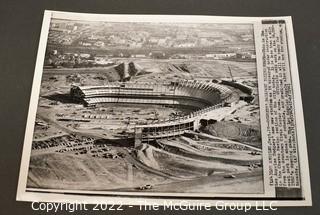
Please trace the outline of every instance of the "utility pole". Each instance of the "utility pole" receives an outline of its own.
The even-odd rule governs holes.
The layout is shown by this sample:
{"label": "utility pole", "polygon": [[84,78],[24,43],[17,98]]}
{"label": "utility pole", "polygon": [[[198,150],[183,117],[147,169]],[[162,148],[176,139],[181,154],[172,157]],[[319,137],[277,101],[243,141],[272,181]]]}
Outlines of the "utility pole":
{"label": "utility pole", "polygon": [[126,122],[126,126],[125,131],[129,130],[128,129],[128,125],[129,127],[131,118],[129,117],[127,117],[128,121]]}
{"label": "utility pole", "polygon": [[228,68],[231,78],[232,82],[236,82],[235,81],[233,77],[231,69],[229,65],[228,64]]}
{"label": "utility pole", "polygon": [[133,168],[132,164],[128,163],[127,166],[128,170],[127,175],[128,173],[127,178],[127,179],[131,187],[133,184]]}

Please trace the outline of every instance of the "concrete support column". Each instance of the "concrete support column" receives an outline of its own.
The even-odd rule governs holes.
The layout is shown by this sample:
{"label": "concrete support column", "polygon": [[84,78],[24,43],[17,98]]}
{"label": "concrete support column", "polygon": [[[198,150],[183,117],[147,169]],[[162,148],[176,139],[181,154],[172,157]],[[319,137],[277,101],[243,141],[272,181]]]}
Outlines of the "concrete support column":
{"label": "concrete support column", "polygon": [[194,121],[194,131],[199,129],[200,127],[200,120],[197,116]]}
{"label": "concrete support column", "polygon": [[136,128],[134,129],[135,131],[135,135],[134,146],[135,148],[141,145],[142,145],[141,138],[142,140],[142,129],[140,128]]}

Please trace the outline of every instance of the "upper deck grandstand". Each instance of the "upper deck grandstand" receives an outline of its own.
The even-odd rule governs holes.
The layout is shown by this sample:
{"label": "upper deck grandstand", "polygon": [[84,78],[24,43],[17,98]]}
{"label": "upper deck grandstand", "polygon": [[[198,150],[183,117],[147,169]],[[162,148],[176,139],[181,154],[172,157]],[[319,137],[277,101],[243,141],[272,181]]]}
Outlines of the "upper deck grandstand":
{"label": "upper deck grandstand", "polygon": [[175,105],[194,107],[198,109],[218,104],[231,97],[232,91],[226,87],[215,83],[181,80],[182,81],[157,83],[147,83],[141,82],[112,83],[102,86],[72,86],[70,94],[71,92],[72,97],[82,101],[86,105],[93,105],[101,103],[131,103],[152,104]]}

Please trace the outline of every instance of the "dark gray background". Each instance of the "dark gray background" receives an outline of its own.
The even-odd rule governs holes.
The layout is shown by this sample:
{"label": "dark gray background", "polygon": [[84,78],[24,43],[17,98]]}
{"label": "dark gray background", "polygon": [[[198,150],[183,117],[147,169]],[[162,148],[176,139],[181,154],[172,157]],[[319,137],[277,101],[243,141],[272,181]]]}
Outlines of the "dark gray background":
{"label": "dark gray background", "polygon": [[[0,127],[0,168],[0,187],[0,214],[46,214],[32,211],[30,203],[20,202],[15,201],[17,183],[25,128],[30,95],[43,14],[45,9],[66,11],[100,13],[141,14],[181,14],[200,15],[275,16],[288,15],[293,16],[293,20],[303,102],[308,146],[313,198],[313,207],[281,208],[274,212],[262,212],[252,211],[246,214],[320,214],[319,201],[320,188],[319,190],[319,156],[320,150],[319,135],[319,104],[320,96],[318,95],[320,86],[319,55],[320,42],[319,13],[319,5],[316,0],[309,1],[305,0],[206,0],[69,0],[19,0],[0,0]],[[192,212],[199,214],[230,214],[232,211],[220,212],[214,210],[207,212]],[[137,208],[127,208],[121,214],[134,214],[141,213]],[[148,213],[166,214],[168,211],[157,211]],[[99,214],[91,212],[78,212],[75,214]],[[177,211],[173,214],[185,214],[185,211]],[[101,214],[111,213],[107,211]],[[66,212],[58,214],[69,214]],[[238,212],[239,215],[245,212]]]}

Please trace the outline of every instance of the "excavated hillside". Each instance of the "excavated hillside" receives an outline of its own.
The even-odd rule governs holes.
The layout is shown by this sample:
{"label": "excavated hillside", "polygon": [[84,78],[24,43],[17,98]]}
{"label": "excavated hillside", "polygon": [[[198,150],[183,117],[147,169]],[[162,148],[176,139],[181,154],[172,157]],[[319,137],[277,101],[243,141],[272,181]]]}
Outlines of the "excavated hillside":
{"label": "excavated hillside", "polygon": [[224,138],[241,142],[244,142],[258,147],[261,148],[261,135],[260,128],[257,126],[253,126],[231,121],[220,121],[222,122],[217,122],[213,123],[201,128],[200,130],[205,133],[215,136]]}

